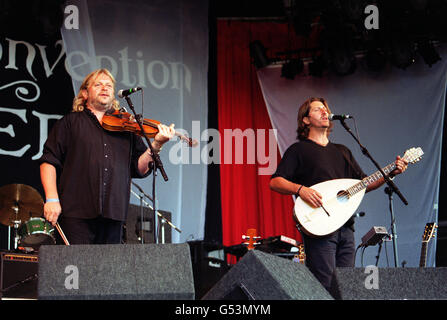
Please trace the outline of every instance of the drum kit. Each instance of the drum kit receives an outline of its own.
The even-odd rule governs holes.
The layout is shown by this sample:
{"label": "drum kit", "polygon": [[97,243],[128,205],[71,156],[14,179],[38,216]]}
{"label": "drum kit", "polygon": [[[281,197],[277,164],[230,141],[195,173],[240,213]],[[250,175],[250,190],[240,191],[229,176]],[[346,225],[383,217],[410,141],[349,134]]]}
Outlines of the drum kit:
{"label": "drum kit", "polygon": [[[30,186],[22,184],[11,184],[0,187],[0,222],[14,231],[14,250],[30,252],[37,251],[41,245],[51,245],[56,243],[54,235],[54,227],[47,220],[43,218],[43,210],[44,202],[39,192]],[[9,233],[8,242],[8,250],[11,250],[11,236]]]}

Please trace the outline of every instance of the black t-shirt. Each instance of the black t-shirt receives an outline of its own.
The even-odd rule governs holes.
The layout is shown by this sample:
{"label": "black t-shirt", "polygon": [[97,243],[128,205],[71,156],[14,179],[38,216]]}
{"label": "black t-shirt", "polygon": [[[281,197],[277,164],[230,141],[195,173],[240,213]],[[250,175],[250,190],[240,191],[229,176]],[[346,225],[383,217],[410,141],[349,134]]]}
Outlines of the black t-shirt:
{"label": "black t-shirt", "polygon": [[326,146],[322,146],[310,140],[304,140],[291,145],[285,152],[272,178],[277,177],[282,177],[289,181],[309,187],[318,183],[334,179],[345,178],[362,179],[366,176],[352,155],[351,151],[346,147],[340,144],[336,144],[329,142]]}
{"label": "black t-shirt", "polygon": [[125,221],[127,214],[130,195],[130,188],[131,178],[142,178],[150,174],[141,175],[138,170],[138,159],[142,153],[146,151],[146,147],[141,138],[130,132],[116,132],[108,131],[102,128],[96,117],[89,109],[85,108],[84,112],[73,112],[66,115],[55,123],[44,146],[43,154],[39,161],[41,163],[46,162],[56,167],[58,174],[58,190],[62,211],[62,216],[86,219],[94,218],[100,215],[114,220]]}

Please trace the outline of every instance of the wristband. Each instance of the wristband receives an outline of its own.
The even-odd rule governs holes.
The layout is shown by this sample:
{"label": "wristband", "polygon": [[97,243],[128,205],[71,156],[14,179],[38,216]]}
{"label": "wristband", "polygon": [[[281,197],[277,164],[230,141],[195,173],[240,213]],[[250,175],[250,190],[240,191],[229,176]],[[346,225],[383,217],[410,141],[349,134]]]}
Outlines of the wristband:
{"label": "wristband", "polygon": [[59,199],[55,198],[48,198],[50,199],[46,199],[46,203],[53,202],[59,202]]}
{"label": "wristband", "polygon": [[298,190],[296,194],[296,196],[300,197],[299,196],[299,193],[301,189],[303,186],[304,185],[301,185]]}

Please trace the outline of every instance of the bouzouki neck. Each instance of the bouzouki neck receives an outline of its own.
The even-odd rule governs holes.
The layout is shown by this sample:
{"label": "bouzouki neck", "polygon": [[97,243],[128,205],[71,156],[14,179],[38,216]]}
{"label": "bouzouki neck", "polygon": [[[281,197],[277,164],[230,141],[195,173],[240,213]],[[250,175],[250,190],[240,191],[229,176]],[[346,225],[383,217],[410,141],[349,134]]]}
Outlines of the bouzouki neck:
{"label": "bouzouki neck", "polygon": [[[373,183],[379,180],[379,179],[383,177],[382,173],[380,171],[376,171],[376,172],[365,178],[363,180],[356,184],[346,190],[351,196],[361,191],[366,188]],[[396,164],[393,162],[386,166],[386,167],[382,168],[382,171],[387,175],[395,169],[396,169]]]}
{"label": "bouzouki neck", "polygon": [[[383,177],[382,173],[379,170],[364,179],[347,190],[351,196],[360,191],[366,188],[370,185],[378,180]],[[405,160],[409,163],[414,163],[420,160],[424,153],[420,147],[416,148],[411,148],[406,151],[402,159]],[[381,170],[387,175],[396,169],[396,164],[397,163],[393,162],[388,165]]]}

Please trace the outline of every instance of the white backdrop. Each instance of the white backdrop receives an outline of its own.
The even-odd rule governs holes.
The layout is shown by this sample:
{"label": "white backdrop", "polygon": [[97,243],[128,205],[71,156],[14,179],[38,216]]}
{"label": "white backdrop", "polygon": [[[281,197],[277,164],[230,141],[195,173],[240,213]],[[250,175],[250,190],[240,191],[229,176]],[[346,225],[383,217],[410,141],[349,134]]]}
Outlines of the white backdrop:
{"label": "white backdrop", "polygon": [[[332,112],[336,114],[349,114],[354,116],[359,133],[360,140],[380,166],[384,167],[395,160],[396,155],[401,155],[410,147],[421,147],[426,154],[420,162],[410,165],[405,173],[393,180],[409,204],[405,206],[398,196],[394,195],[393,205],[396,219],[398,267],[405,261],[408,267],[419,267],[422,236],[426,222],[437,222],[442,135],[445,101],[446,97],[447,59],[445,47],[440,54],[444,59],[429,68],[420,57],[416,63],[405,70],[390,67],[378,74],[368,71],[361,60],[356,72],[352,75],[343,77],[332,75],[321,78],[302,75],[290,80],[281,77],[281,69],[279,65],[266,67],[258,71],[258,76],[273,127],[278,130],[277,138],[281,154],[296,140],[297,114],[299,106],[309,97],[323,97],[327,99]],[[374,226],[384,226],[390,233],[391,217],[388,198],[383,187],[366,195],[358,210],[366,213],[364,217],[357,218],[355,227],[356,246],[361,243],[361,238]],[[371,161],[361,153],[359,146],[348,132],[336,121],[330,138],[332,142],[341,143],[349,147],[366,174],[371,174],[377,170]],[[366,247],[362,260],[361,250],[356,254],[356,266],[375,265],[378,246]],[[380,255],[379,266],[394,266],[393,247],[392,242],[385,242]],[[427,266],[434,266],[435,260],[436,240],[429,242]],[[355,123],[351,120],[345,121],[355,134]]]}
{"label": "white backdrop", "polygon": [[[141,91],[131,96],[137,113],[142,113],[145,118],[158,120],[167,125],[174,123],[178,132],[184,130],[200,142],[200,131],[207,127],[208,13],[208,2],[204,0],[153,0],[149,1],[137,0],[130,1],[106,0],[97,1],[75,0],[68,1],[66,5],[73,4],[79,9],[79,29],[61,29],[67,55],[66,68],[72,78],[75,95],[79,90],[80,83],[86,75],[97,68],[108,68],[117,80],[117,90],[131,88],[139,86],[143,88],[144,105],[142,106]],[[176,141],[166,143],[161,154],[161,159],[169,179],[166,183],[160,174],[157,177],[156,188],[157,208],[172,212],[172,221],[183,233],[172,230],[172,242],[183,242],[194,239],[203,239],[206,195],[207,166],[193,158],[202,148],[200,144],[192,150]],[[133,181],[141,186],[148,195],[152,196],[152,175],[143,180],[137,179]],[[200,126],[200,130],[192,130],[194,120]],[[131,203],[139,204],[139,200],[131,194]],[[131,112],[124,99],[119,102]],[[134,191],[139,194],[138,190],[133,187]]]}

